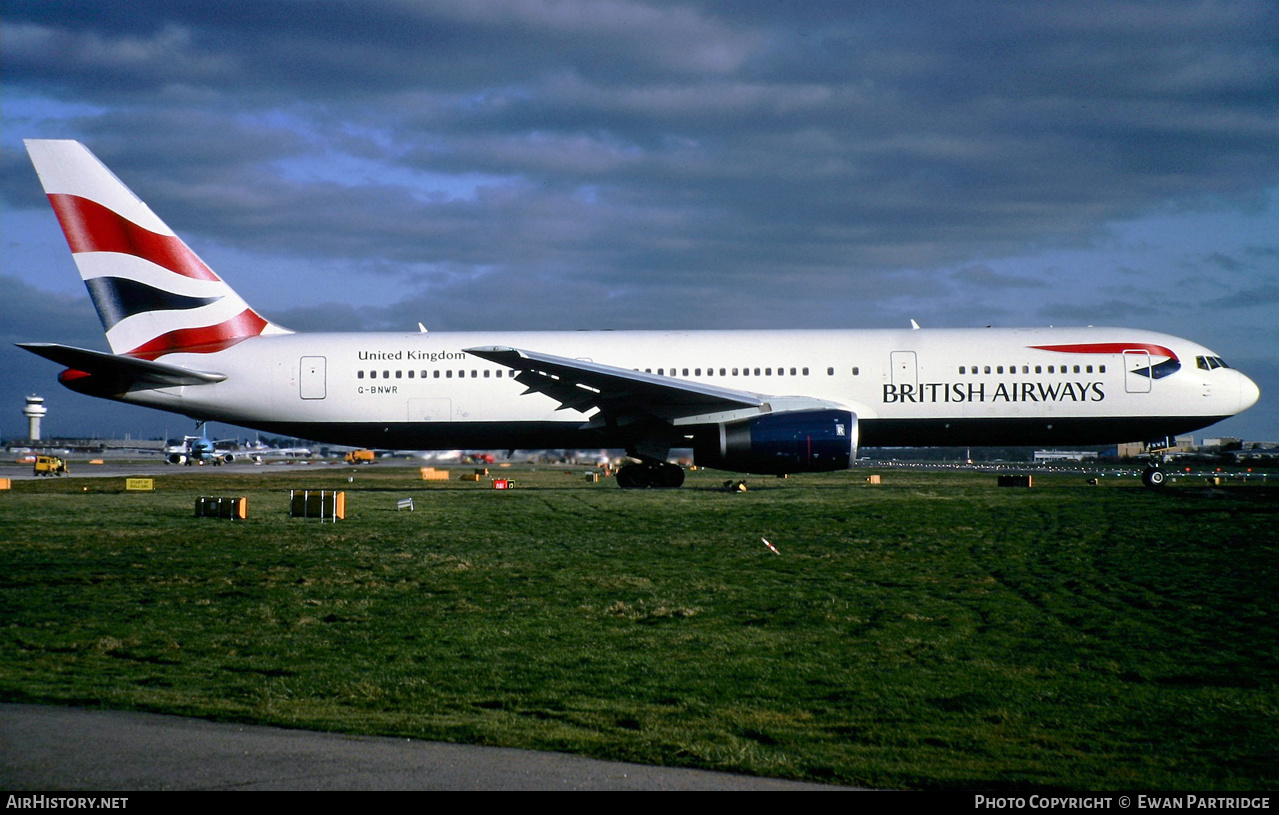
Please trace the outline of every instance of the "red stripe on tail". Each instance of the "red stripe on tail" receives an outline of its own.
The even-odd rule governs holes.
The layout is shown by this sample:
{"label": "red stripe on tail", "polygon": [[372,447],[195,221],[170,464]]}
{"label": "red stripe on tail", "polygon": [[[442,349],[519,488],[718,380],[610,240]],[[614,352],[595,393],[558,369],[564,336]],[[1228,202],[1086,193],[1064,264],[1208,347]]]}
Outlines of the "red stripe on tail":
{"label": "red stripe on tail", "polygon": [[178,237],[157,234],[136,224],[97,202],[70,194],[56,193],[47,195],[60,222],[72,252],[113,252],[137,256],[185,277],[214,281],[221,280]]}
{"label": "red stripe on tail", "polygon": [[162,335],[126,353],[126,355],[152,361],[165,354],[177,352],[190,353],[215,353],[253,336],[259,336],[268,322],[249,308],[233,318],[213,326],[177,329]]}

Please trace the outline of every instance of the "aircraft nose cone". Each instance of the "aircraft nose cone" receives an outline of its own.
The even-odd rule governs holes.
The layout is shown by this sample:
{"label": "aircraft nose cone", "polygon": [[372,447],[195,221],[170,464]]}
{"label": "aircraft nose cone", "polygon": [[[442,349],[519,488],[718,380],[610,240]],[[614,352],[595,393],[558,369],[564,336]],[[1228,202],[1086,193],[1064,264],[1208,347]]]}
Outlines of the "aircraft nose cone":
{"label": "aircraft nose cone", "polygon": [[1249,409],[1259,401],[1260,395],[1260,390],[1258,385],[1248,377],[1240,374],[1240,393],[1239,412]]}

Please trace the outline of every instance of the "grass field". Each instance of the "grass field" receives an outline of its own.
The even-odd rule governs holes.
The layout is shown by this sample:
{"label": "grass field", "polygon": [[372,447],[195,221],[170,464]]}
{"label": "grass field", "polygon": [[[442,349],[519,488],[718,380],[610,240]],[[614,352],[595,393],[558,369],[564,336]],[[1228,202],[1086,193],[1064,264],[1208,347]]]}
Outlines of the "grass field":
{"label": "grass field", "polygon": [[[1135,484],[1087,486],[1082,476],[1037,477],[1035,489],[997,489],[994,475],[891,472],[875,487],[860,472],[752,480],[749,493],[722,492],[723,473],[694,473],[678,492],[626,492],[558,469],[518,472],[519,488],[503,493],[479,484],[416,481],[417,470],[379,466],[268,474],[231,470],[160,475],[152,493],[125,493],[122,477],[16,483],[0,500],[0,700],[132,709],[286,726],[565,751],[604,758],[890,788],[1274,789],[1279,776],[1279,493],[1268,487],[1173,487],[1155,494]],[[346,488],[348,518],[334,525],[288,518],[288,488]],[[250,517],[244,523],[192,517],[200,494],[248,496]],[[396,511],[396,499],[412,496],[416,512]]]}

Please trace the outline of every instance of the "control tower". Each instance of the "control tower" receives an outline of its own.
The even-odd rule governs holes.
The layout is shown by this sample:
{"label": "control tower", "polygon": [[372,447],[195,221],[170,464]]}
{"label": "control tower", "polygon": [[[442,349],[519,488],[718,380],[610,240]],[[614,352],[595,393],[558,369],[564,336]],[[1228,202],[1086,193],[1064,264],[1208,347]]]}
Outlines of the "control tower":
{"label": "control tower", "polygon": [[47,412],[43,397],[31,395],[26,398],[26,405],[22,413],[28,420],[29,431],[28,438],[33,441],[41,441],[41,421]]}

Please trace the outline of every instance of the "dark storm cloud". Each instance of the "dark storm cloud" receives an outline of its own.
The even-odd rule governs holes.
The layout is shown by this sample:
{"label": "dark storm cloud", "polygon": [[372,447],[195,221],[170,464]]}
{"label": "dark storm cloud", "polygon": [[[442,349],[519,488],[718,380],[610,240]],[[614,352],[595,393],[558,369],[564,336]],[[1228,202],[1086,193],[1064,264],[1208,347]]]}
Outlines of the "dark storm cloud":
{"label": "dark storm cloud", "polygon": [[[955,282],[996,292],[1035,287],[1029,277],[984,269],[975,260],[1095,238],[1102,225],[1169,201],[1245,201],[1276,182],[1279,11],[1262,0],[1200,4],[1142,2],[953,4],[538,2],[152,2],[18,1],[5,3],[3,67],[6,85],[35,97],[97,106],[97,113],[64,121],[179,230],[260,254],[345,260],[363,269],[408,268],[417,285],[444,298],[502,279],[540,280],[545,292],[569,287],[651,318],[675,303],[711,302],[732,310],[806,297],[800,316],[822,311],[832,298],[910,297],[908,270],[965,264]],[[297,167],[341,167],[348,158],[368,163],[368,170],[298,173]],[[39,197],[5,184],[6,202],[29,207]],[[427,173],[470,181],[426,182]]]}

